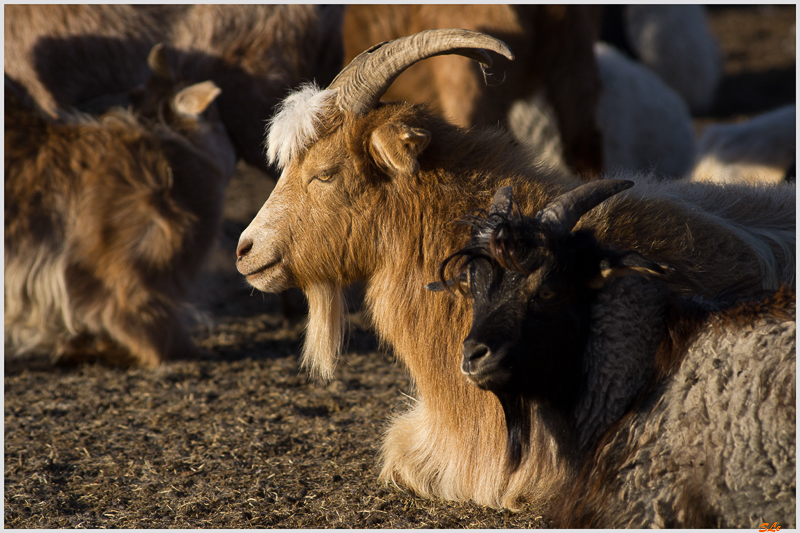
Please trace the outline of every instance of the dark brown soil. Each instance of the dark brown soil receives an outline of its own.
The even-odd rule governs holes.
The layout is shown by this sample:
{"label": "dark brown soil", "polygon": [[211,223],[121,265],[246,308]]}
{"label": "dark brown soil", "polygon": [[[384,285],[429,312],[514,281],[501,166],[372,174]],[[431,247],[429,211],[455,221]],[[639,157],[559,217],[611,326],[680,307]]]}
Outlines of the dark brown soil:
{"label": "dark brown soil", "polygon": [[[63,370],[38,361],[5,362],[4,381],[5,419],[4,525],[11,528],[186,528],[203,527],[226,528],[266,527],[293,528],[534,528],[548,525],[535,508],[512,514],[471,504],[422,499],[377,481],[381,434],[393,411],[404,410],[410,385],[403,371],[380,349],[358,311],[358,290],[353,290],[350,341],[335,381],[327,386],[309,383],[297,364],[304,323],[285,319],[281,307],[287,303],[302,313],[303,298],[295,293],[285,299],[252,291],[233,268],[236,239],[268,195],[274,180],[242,166],[228,191],[225,226],[208,275],[202,285],[202,314],[194,335],[203,352],[199,359],[169,362],[157,371],[127,370],[91,364]],[[698,118],[698,127],[710,122],[733,120],[795,101],[795,6],[771,7],[714,7],[710,12],[712,26],[727,53],[726,75],[717,105],[708,116]]]}

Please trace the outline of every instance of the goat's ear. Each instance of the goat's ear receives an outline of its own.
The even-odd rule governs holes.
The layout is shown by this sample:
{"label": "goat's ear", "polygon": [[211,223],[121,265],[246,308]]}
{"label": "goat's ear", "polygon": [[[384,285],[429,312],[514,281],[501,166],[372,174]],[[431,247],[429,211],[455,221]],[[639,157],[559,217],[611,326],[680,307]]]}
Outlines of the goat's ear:
{"label": "goat's ear", "polygon": [[430,132],[424,129],[397,123],[385,123],[372,132],[370,143],[372,155],[378,165],[392,177],[411,176],[419,170],[418,156],[423,152],[430,142],[431,137]]}
{"label": "goat's ear", "polygon": [[600,262],[600,270],[598,274],[588,282],[588,286],[594,289],[600,289],[609,281],[613,278],[630,275],[649,277],[663,277],[670,273],[675,269],[666,264],[648,260],[639,254],[631,251],[632,252],[618,253],[615,252],[603,258]]}
{"label": "goat's ear", "polygon": [[432,282],[426,285],[425,286],[426,289],[433,292],[440,292],[444,290],[445,290],[445,286],[442,282],[438,281],[434,282]]}
{"label": "goat's ear", "polygon": [[[424,286],[426,289],[435,292],[440,292],[446,289],[446,288],[453,287],[456,283],[454,279],[448,279],[444,284],[440,281],[432,282]],[[459,283],[463,285],[468,282],[468,276],[467,272],[462,272],[459,279]]]}
{"label": "goat's ear", "polygon": [[198,116],[205,111],[208,107],[217,97],[222,91],[211,81],[206,81],[186,87],[176,94],[173,100],[175,111],[182,115],[194,118]]}

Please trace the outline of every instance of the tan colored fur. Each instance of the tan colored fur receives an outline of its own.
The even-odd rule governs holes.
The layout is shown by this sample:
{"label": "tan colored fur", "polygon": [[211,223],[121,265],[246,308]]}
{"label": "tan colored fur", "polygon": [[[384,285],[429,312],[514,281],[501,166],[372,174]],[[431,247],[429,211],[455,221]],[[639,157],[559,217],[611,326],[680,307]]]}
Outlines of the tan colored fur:
{"label": "tan colored fur", "polygon": [[344,308],[343,295],[341,287],[331,283],[319,283],[311,286],[305,291],[309,306],[309,317],[306,332],[306,339],[302,349],[301,365],[314,378],[324,381],[330,381],[334,376],[334,370],[342,349],[344,329]]}

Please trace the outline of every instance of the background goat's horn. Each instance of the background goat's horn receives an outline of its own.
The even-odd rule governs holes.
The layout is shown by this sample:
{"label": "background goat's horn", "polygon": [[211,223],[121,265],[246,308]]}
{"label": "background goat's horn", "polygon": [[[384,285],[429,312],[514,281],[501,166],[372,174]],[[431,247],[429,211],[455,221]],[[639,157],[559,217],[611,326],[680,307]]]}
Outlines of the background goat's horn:
{"label": "background goat's horn", "polygon": [[393,81],[406,69],[418,61],[438,55],[456,54],[470,58],[488,67],[492,65],[491,59],[484,49],[493,51],[504,56],[510,60],[514,60],[514,55],[505,43],[484,33],[461,29],[436,29],[423,31],[413,35],[378,44],[354,58],[350,64],[343,69],[330,85],[329,89],[339,89],[337,103],[341,109],[361,114],[373,109]]}
{"label": "background goat's horn", "polygon": [[561,195],[551,202],[536,215],[537,219],[550,228],[558,235],[563,235],[571,232],[581,217],[606,199],[633,186],[634,182],[628,180],[611,179],[590,182]]}
{"label": "background goat's horn", "polygon": [[172,81],[173,77],[172,72],[167,61],[165,48],[163,43],[156,43],[149,53],[147,60],[148,65],[152,72],[161,78]]}

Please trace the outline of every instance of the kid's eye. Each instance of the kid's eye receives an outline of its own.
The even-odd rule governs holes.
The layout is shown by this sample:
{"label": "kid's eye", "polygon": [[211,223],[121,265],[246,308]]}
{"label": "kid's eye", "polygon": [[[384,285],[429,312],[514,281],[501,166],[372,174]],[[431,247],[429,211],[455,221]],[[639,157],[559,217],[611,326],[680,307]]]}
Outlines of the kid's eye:
{"label": "kid's eye", "polygon": [[556,292],[546,287],[542,287],[537,294],[538,299],[547,300],[551,299],[556,296]]}

